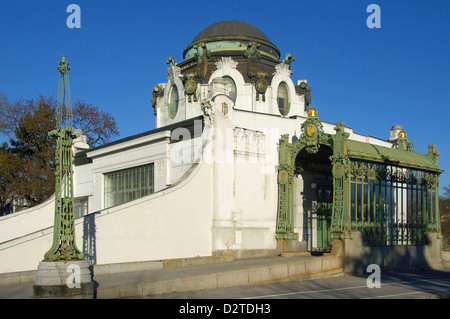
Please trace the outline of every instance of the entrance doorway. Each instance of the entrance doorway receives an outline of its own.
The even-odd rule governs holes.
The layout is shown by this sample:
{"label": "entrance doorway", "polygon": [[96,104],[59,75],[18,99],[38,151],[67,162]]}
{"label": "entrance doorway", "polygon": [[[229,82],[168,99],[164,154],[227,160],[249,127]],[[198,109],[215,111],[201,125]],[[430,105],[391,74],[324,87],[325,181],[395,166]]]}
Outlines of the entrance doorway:
{"label": "entrance doorway", "polygon": [[312,251],[327,251],[331,246],[330,230],[331,224],[333,201],[333,189],[332,166],[330,158],[332,154],[332,148],[322,145],[316,153],[309,153],[304,149],[299,152],[295,160],[296,167],[295,171],[302,179],[302,190],[294,193],[302,195],[294,199],[298,203],[302,202],[299,213],[303,215],[303,237],[307,244],[308,249]]}

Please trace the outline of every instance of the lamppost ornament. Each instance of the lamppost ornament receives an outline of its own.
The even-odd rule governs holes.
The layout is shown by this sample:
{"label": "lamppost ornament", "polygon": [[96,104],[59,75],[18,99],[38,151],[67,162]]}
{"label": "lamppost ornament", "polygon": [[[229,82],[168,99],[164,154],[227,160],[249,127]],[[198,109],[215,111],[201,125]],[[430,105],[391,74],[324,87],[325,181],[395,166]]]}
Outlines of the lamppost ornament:
{"label": "lamppost ornament", "polygon": [[44,254],[44,258],[39,264],[36,274],[36,279],[33,288],[34,296],[38,298],[84,298],[92,299],[94,295],[94,284],[88,261],[84,258],[84,254],[78,249],[75,243],[73,170],[73,156],[72,149],[73,139],[79,136],[79,133],[74,133],[73,124],[73,117],[70,99],[69,76],[68,78],[69,65],[64,55],[58,65],[59,80],[56,121],[57,127],[48,134],[56,138],[55,165],[55,200],[53,241],[51,248]]}
{"label": "lamppost ornament", "polygon": [[84,254],[77,247],[75,243],[74,208],[73,177],[73,171],[72,164],[73,160],[72,145],[73,139],[77,137],[72,126],[73,124],[73,117],[70,99],[70,92],[68,71],[70,70],[69,65],[64,56],[62,58],[57,69],[59,70],[59,82],[57,106],[57,128],[48,134],[56,137],[55,170],[55,203],[53,240],[52,247],[44,254],[44,261],[75,260],[84,260]]}

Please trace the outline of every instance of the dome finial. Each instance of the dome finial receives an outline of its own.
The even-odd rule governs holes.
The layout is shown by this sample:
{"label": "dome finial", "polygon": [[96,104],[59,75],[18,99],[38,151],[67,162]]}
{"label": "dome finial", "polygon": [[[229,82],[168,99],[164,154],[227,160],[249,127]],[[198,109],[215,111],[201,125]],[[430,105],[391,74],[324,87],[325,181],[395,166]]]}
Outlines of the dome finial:
{"label": "dome finial", "polygon": [[317,117],[318,113],[316,109],[314,108],[314,104],[312,101],[311,106],[308,110],[308,118],[313,117]]}
{"label": "dome finial", "polygon": [[405,131],[403,130],[401,131],[400,131],[398,135],[398,139],[406,139],[407,135]]}

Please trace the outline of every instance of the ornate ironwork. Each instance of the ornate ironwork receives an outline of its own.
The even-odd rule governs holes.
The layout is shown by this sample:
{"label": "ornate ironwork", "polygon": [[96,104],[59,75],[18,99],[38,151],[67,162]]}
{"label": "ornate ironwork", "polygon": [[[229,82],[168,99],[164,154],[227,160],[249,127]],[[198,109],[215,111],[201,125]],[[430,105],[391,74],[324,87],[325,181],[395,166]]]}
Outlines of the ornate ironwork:
{"label": "ornate ironwork", "polygon": [[332,163],[333,185],[333,192],[334,196],[333,201],[333,207],[330,233],[331,231],[331,238],[342,233],[349,228],[349,222],[348,215],[346,214],[348,202],[345,199],[348,193],[348,187],[346,169],[348,166],[348,159],[345,155],[345,143],[349,136],[345,131],[344,123],[337,123],[335,128],[336,134],[332,137],[333,145],[333,154],[330,158]]}
{"label": "ornate ironwork", "polygon": [[350,230],[360,230],[365,240],[369,245],[376,246],[411,245],[425,245],[428,232],[440,232],[439,212],[437,202],[437,188],[438,174],[389,165],[351,161],[347,167],[350,209],[348,213],[351,219]]}
{"label": "ornate ironwork", "polygon": [[[293,143],[289,143],[289,135],[284,135],[280,138],[279,145],[278,187],[279,193],[277,223],[276,229],[277,237],[287,239],[294,230],[294,198],[293,179],[295,175],[295,160],[299,152],[304,149],[309,153],[317,153],[321,145],[333,146],[331,136],[323,132],[322,124],[317,115],[317,111],[313,110],[316,112],[310,114],[311,116],[302,125],[302,133],[299,139]],[[313,131],[310,129],[308,134],[308,127],[312,128]]]}
{"label": "ornate ironwork", "polygon": [[72,260],[84,260],[84,254],[77,247],[75,241],[74,208],[73,179],[73,173],[72,162],[73,158],[72,147],[72,141],[76,136],[73,129],[73,118],[70,97],[69,79],[68,72],[70,69],[64,55],[59,63],[58,69],[60,74],[59,78],[59,82],[57,106],[57,128],[48,134],[57,138],[55,159],[56,167],[55,174],[56,178],[55,187],[55,204],[54,225],[53,242],[50,250],[45,253],[44,257],[44,261]]}
{"label": "ornate ironwork", "polygon": [[289,135],[283,135],[280,140],[279,146],[280,154],[278,173],[279,197],[277,224],[276,228],[277,238],[284,238],[287,234],[292,233],[294,229],[293,224],[293,182],[294,166],[292,158],[292,145],[288,141]]}
{"label": "ornate ironwork", "polygon": [[[411,167],[408,160],[405,167],[393,163],[388,159],[381,163],[378,157],[356,160],[349,155],[348,144],[349,133],[345,133],[344,123],[338,123],[335,128],[336,134],[332,135],[323,133],[321,121],[317,117],[317,112],[310,107],[309,117],[302,125],[302,136],[293,143],[289,143],[289,135],[283,135],[280,140],[278,177],[279,185],[279,199],[277,225],[277,238],[282,238],[286,234],[294,230],[294,220],[293,211],[294,203],[293,180],[295,169],[295,159],[298,153],[304,149],[309,153],[317,153],[322,144],[332,148],[333,154],[330,158],[332,166],[333,186],[333,206],[330,230],[331,238],[344,238],[353,231],[360,231],[366,243],[373,246],[412,245],[424,245],[430,232],[440,233],[440,223],[438,203],[439,170],[436,159],[438,155],[434,146],[430,147],[429,154],[420,158],[425,162],[427,157],[432,158],[436,166],[430,171]],[[411,149],[401,149],[394,152],[411,152]],[[418,163],[418,167],[423,167],[422,163]],[[352,150],[354,155],[358,151]],[[411,155],[417,157],[418,153]]]}

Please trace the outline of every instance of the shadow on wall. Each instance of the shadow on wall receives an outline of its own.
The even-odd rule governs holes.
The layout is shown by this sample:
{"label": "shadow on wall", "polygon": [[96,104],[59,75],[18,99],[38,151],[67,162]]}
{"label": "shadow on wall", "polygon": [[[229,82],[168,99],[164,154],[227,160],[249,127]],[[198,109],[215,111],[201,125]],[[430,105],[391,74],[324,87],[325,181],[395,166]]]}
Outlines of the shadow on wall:
{"label": "shadow on wall", "polygon": [[352,232],[353,239],[345,239],[345,272],[351,274],[359,274],[366,273],[367,267],[371,264],[375,264],[379,265],[382,271],[410,271],[430,269],[443,269],[442,255],[442,239],[437,238],[437,234],[433,233],[428,236],[427,245],[421,246],[398,246],[372,247],[364,246],[362,236],[360,232]]}
{"label": "shadow on wall", "polygon": [[302,200],[303,206],[302,204],[303,214],[303,235],[302,240],[307,243],[307,247],[308,251],[312,251],[313,247],[313,240],[312,242],[313,234],[313,225],[312,206],[311,201],[307,201],[307,199],[305,195],[305,192],[301,192]]}
{"label": "shadow on wall", "polygon": [[88,262],[90,267],[93,267],[97,263],[96,244],[96,232],[95,215],[99,213],[92,213],[82,217],[84,218],[83,227],[83,251],[85,258]]}

